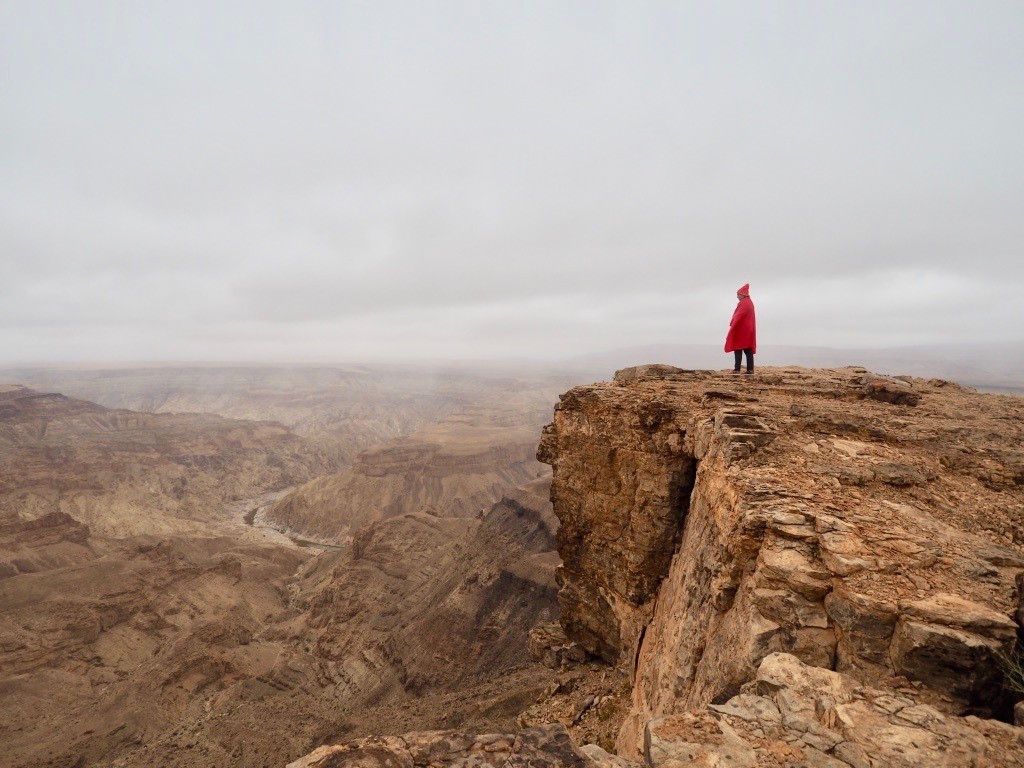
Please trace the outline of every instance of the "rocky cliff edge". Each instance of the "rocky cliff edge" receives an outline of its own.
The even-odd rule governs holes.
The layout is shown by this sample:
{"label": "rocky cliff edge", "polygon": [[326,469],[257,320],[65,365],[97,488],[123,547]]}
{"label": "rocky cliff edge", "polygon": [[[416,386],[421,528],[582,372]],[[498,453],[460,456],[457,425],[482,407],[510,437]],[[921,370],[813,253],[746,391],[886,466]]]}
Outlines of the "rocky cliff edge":
{"label": "rocky cliff edge", "polygon": [[1017,578],[1024,570],[1021,542],[1024,535],[1024,400],[979,394],[946,382],[877,377],[857,368],[823,371],[775,369],[750,377],[649,366],[619,371],[614,382],[575,388],[562,396],[538,452],[554,469],[552,500],[559,523],[561,621],[568,635],[587,649],[633,674],[633,703],[619,736],[618,752],[630,758],[651,750],[650,724],[660,718],[724,705],[757,679],[766,657],[785,653],[807,666],[838,672],[845,684],[894,691],[944,717],[1011,720],[1015,693],[1007,688],[1000,658],[1012,654],[1019,629]]}

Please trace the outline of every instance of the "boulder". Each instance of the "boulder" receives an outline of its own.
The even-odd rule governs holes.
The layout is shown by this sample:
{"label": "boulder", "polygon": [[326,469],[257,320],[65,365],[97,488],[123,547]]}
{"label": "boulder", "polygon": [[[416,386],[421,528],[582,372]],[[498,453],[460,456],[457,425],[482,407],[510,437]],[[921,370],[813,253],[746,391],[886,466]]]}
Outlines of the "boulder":
{"label": "boulder", "polygon": [[644,732],[644,760],[650,768],[788,766],[807,768],[961,768],[965,766],[1024,767],[1024,731],[997,721],[947,716],[921,700],[921,694],[912,686],[900,689],[867,687],[842,674],[808,666],[788,654],[772,654],[763,660],[754,679],[741,692],[724,703],[699,710],[650,719]]}
{"label": "boulder", "polygon": [[576,664],[584,662],[587,657],[586,651],[579,643],[569,640],[561,626],[556,621],[536,626],[528,633],[528,646],[531,657],[535,660],[552,669],[561,669]]}
{"label": "boulder", "polygon": [[884,664],[887,660],[891,638],[896,626],[898,612],[895,606],[860,594],[840,584],[826,598],[824,603],[827,614],[841,632],[841,641],[848,645],[852,652],[879,664]]}
{"label": "boulder", "polygon": [[869,374],[861,377],[862,391],[865,397],[883,402],[899,405],[916,406],[920,400],[920,395],[914,391],[911,383],[895,378]]}

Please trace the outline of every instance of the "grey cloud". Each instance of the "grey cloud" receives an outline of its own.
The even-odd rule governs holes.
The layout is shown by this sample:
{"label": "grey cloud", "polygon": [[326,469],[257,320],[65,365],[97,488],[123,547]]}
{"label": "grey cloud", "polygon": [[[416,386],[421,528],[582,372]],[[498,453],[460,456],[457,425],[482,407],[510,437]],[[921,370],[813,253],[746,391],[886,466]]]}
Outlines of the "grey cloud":
{"label": "grey cloud", "polygon": [[244,4],[7,3],[0,12],[0,63],[6,74],[0,104],[0,314],[5,357],[51,359],[74,353],[111,357],[278,355],[520,354],[531,347],[550,355],[555,341],[588,350],[674,339],[717,345],[736,285],[752,282],[766,338],[782,343],[843,343],[872,346],[989,338],[994,327],[1010,341],[1024,340],[1009,304],[992,299],[1024,276],[1024,155],[1017,149],[1024,122],[1018,74],[1024,70],[1024,16],[1015,2],[826,5],[535,3],[516,4],[274,3]]}

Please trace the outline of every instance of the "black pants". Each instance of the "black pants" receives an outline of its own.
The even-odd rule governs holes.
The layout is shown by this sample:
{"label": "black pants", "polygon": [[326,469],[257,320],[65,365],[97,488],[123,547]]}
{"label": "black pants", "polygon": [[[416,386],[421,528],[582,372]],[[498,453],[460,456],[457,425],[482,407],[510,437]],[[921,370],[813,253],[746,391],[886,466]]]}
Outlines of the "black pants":
{"label": "black pants", "polygon": [[746,356],[746,372],[753,372],[754,368],[753,359],[753,351],[750,347],[742,350],[734,350],[734,356],[735,360],[734,369],[737,372],[741,370],[741,364],[744,353]]}

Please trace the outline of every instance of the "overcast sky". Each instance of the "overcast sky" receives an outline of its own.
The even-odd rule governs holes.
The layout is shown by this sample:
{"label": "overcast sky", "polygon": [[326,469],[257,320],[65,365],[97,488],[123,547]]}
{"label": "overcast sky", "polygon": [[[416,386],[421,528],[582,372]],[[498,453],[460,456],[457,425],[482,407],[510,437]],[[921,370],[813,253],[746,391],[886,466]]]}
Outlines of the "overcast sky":
{"label": "overcast sky", "polygon": [[760,344],[870,346],[1024,340],[1018,295],[1024,283],[1024,8],[1021,2],[468,2],[66,2],[0,0],[0,362],[85,360],[376,359],[394,357],[557,357],[643,343],[722,343],[739,285],[748,282],[758,311]]}

